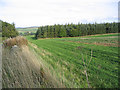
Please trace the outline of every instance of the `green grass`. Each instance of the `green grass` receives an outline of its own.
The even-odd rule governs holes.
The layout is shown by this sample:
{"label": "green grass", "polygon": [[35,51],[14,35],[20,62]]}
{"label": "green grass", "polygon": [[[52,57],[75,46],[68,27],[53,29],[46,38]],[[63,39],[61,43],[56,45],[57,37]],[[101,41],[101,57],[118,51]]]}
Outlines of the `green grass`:
{"label": "green grass", "polygon": [[0,44],[2,41],[2,32],[0,32]]}
{"label": "green grass", "polygon": [[0,37],[2,37],[2,32],[0,32]]}
{"label": "green grass", "polygon": [[[45,39],[36,40],[32,37],[34,36],[28,36],[26,37],[29,41],[37,46],[37,48],[35,48],[33,47],[39,57],[43,59],[43,62],[47,63],[48,67],[54,75],[56,75],[61,82],[62,83],[67,87],[72,87],[76,88],[77,87],[81,88],[88,87],[88,83],[87,82],[85,72],[84,74],[85,68],[84,63],[88,63],[91,57],[91,51],[92,53],[92,59],[90,63],[87,67],[88,80],[90,84],[90,87],[111,88],[117,88],[118,86],[118,62],[119,64],[118,55],[118,47],[114,46],[117,45],[118,43],[118,37],[115,37],[119,34],[108,34],[108,35],[88,36],[83,37],[65,38]],[[104,44],[102,45],[99,43],[113,43],[109,46],[104,46]],[[95,42],[99,44],[101,45],[96,45],[94,44]],[[82,39],[82,38],[86,38],[87,39]],[[83,58],[84,60],[84,62],[83,63]],[[116,44],[115,45],[111,45],[114,44]]]}

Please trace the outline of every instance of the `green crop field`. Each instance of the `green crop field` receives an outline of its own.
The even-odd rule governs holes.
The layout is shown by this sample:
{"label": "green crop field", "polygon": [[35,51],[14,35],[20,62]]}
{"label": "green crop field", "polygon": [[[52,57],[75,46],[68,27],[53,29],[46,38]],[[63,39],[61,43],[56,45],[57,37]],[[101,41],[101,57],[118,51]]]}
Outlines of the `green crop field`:
{"label": "green crop field", "polygon": [[34,32],[34,33],[39,29],[36,27],[32,28],[16,28],[16,30],[20,33],[30,32]]}
{"label": "green crop field", "polygon": [[90,36],[78,37],[62,38],[44,39],[40,39],[38,40],[34,39],[34,36],[26,36],[30,43],[29,45],[35,52],[39,59],[40,57],[42,61],[47,68],[49,68],[52,74],[57,77],[57,81],[58,80],[67,87],[78,88],[76,87],[82,88],[86,87],[99,88],[117,88],[118,86],[118,65],[119,61],[118,58],[118,34],[116,33],[114,34],[100,35]]}

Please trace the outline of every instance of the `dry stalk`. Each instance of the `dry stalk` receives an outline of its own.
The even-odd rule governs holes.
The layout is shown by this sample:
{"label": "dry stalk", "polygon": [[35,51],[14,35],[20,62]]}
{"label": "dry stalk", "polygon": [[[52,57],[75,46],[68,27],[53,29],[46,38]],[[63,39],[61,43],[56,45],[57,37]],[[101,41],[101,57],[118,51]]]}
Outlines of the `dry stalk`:
{"label": "dry stalk", "polygon": [[88,78],[87,70],[90,63],[92,59],[92,49],[91,51],[91,55],[88,65],[87,62],[87,53],[86,56],[86,63],[83,56],[83,55],[82,53],[82,58],[84,66],[84,70],[85,68],[84,73],[85,73],[88,86],[88,88],[90,88],[90,84]]}

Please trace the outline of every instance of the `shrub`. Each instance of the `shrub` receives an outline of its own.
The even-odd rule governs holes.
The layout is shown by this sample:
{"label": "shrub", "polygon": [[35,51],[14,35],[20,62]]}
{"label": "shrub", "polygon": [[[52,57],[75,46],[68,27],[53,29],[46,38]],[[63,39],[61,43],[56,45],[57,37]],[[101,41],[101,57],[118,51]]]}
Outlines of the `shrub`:
{"label": "shrub", "polygon": [[28,41],[22,36],[18,36],[13,38],[8,38],[7,40],[3,41],[3,45],[6,47],[11,47],[15,45],[20,46],[24,45],[28,45]]}

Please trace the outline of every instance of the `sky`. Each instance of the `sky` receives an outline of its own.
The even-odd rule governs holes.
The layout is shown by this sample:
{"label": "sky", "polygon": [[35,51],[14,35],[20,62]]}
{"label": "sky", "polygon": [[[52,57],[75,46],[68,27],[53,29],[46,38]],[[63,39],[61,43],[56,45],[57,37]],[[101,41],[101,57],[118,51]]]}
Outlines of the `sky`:
{"label": "sky", "polygon": [[14,22],[17,28],[18,27],[24,27],[37,26],[41,26],[59,24],[65,24],[72,23],[77,24],[78,22],[81,23],[91,23],[98,22],[96,23],[111,22],[117,22],[118,20],[118,4],[119,0],[0,0],[0,20],[10,23]]}

